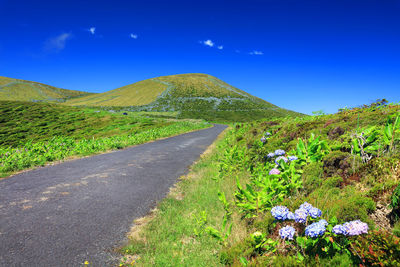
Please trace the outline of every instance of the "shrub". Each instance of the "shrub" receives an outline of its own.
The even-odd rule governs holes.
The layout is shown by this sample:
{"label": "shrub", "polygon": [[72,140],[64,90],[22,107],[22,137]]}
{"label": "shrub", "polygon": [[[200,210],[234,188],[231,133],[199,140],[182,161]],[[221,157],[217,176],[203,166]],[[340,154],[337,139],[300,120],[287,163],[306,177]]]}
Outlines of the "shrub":
{"label": "shrub", "polygon": [[378,231],[372,231],[369,235],[358,236],[354,242],[352,242],[352,249],[355,253],[353,254],[358,254],[363,264],[369,266],[396,266],[400,265],[400,239],[390,233],[383,230]]}

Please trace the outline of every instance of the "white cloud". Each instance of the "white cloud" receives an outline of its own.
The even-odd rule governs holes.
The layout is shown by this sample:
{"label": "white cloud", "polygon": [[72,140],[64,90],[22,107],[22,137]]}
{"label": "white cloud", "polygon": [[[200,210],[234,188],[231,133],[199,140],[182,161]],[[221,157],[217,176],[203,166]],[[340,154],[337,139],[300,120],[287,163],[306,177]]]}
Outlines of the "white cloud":
{"label": "white cloud", "polygon": [[94,27],[92,27],[87,30],[93,35],[95,34],[95,32],[96,28]]}
{"label": "white cloud", "polygon": [[207,46],[212,47],[214,46],[214,43],[209,39],[207,40],[202,42],[203,44]]}
{"label": "white cloud", "polygon": [[137,39],[138,37],[138,35],[136,34],[130,33],[130,37],[133,39]]}
{"label": "white cloud", "polygon": [[48,52],[59,52],[65,48],[66,42],[66,41],[72,37],[72,34],[70,33],[64,33],[52,38],[50,38],[45,41],[44,50]]}
{"label": "white cloud", "polygon": [[223,45],[221,45],[217,47],[220,51],[221,50],[223,49]]}
{"label": "white cloud", "polygon": [[261,51],[260,51],[255,50],[249,53],[251,55],[263,55],[265,54]]}

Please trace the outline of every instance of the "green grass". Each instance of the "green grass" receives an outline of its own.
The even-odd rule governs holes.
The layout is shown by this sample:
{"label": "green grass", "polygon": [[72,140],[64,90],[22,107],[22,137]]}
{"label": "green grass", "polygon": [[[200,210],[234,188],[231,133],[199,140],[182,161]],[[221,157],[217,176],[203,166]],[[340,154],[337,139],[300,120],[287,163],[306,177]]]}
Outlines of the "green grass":
{"label": "green grass", "polygon": [[97,138],[123,134],[134,134],[141,131],[155,127],[165,126],[172,123],[167,121],[148,117],[154,115],[144,113],[138,114],[129,112],[127,116],[122,114],[122,112],[114,113],[106,111],[91,109],[86,109],[46,103],[39,103],[12,101],[0,101],[0,146],[12,146],[14,147],[25,144],[29,139],[35,142],[48,140],[55,136],[68,136],[76,139]]}
{"label": "green grass", "polygon": [[74,156],[83,156],[143,143],[153,140],[211,126],[201,121],[177,120],[158,118],[149,118],[149,116],[160,116],[160,114],[132,114],[112,113],[105,111],[68,107],[52,104],[11,101],[0,101],[0,176],[6,176],[13,172],[36,166],[41,166],[48,162],[65,159]]}
{"label": "green grass", "polygon": [[68,90],[55,87],[40,83],[23,80],[4,77],[0,77],[0,100],[32,101],[44,102],[62,102],[67,99],[74,98],[80,96],[90,94],[85,92],[72,90]]}

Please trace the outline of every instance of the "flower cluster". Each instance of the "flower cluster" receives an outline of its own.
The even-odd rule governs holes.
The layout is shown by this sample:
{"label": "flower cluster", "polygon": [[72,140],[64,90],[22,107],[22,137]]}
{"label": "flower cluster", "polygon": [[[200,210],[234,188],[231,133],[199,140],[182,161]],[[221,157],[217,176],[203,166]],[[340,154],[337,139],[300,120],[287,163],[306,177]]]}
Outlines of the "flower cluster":
{"label": "flower cluster", "polygon": [[271,211],[272,216],[277,220],[286,220],[287,218],[288,212],[289,214],[289,209],[287,207],[283,206],[276,206],[272,208]]}
{"label": "flower cluster", "polygon": [[275,168],[274,168],[270,170],[269,175],[276,175],[280,174],[280,170],[279,170]]}
{"label": "flower cluster", "polygon": [[287,158],[283,156],[280,156],[276,158],[275,161],[276,164],[279,165],[279,161],[282,160],[286,163],[288,162],[288,159]]}
{"label": "flower cluster", "polygon": [[281,156],[285,155],[286,152],[285,151],[281,149],[277,149],[276,151],[275,149],[275,153],[274,151],[275,156]]}
{"label": "flower cluster", "polygon": [[295,233],[295,229],[291,226],[286,226],[284,227],[279,230],[279,234],[282,239],[286,239],[293,240],[294,235]]}
{"label": "flower cluster", "polygon": [[321,236],[325,233],[326,229],[327,223],[325,220],[321,220],[318,222],[313,223],[306,227],[305,231],[305,235],[313,238],[316,237]]}
{"label": "flower cluster", "polygon": [[267,139],[270,139],[268,138],[272,135],[271,134],[270,132],[267,132],[263,135],[265,136],[262,136],[260,140],[262,143],[266,143]]}
{"label": "flower cluster", "polygon": [[275,153],[271,153],[273,152],[267,154],[268,159],[269,158],[271,158],[275,157]]}
{"label": "flower cluster", "polygon": [[332,232],[336,234],[346,235],[351,236],[358,235],[366,233],[368,233],[368,226],[366,223],[362,222],[359,220],[355,220],[353,221],[347,222],[341,225],[337,225],[333,227]]}
{"label": "flower cluster", "polygon": [[288,160],[291,161],[299,160],[298,159],[298,157],[296,156],[288,156]]}

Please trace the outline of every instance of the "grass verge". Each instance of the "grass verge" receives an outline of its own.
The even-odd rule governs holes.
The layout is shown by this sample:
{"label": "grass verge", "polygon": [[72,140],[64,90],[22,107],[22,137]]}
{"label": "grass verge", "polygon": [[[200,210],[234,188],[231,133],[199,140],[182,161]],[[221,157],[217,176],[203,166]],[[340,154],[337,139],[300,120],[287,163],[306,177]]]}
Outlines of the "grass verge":
{"label": "grass verge", "polygon": [[223,245],[205,231],[207,225],[215,226],[220,225],[224,214],[224,208],[218,198],[218,193],[221,189],[226,195],[232,195],[235,181],[225,181],[221,183],[216,180],[219,170],[215,163],[221,155],[220,145],[227,131],[226,129],[218,138],[216,142],[208,148],[199,161],[193,165],[190,173],[186,176],[182,177],[179,183],[148,217],[136,221],[129,235],[130,243],[121,249],[123,256],[120,266],[219,266],[218,252]]}

